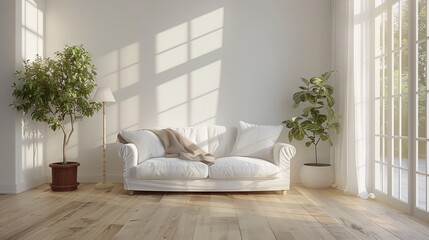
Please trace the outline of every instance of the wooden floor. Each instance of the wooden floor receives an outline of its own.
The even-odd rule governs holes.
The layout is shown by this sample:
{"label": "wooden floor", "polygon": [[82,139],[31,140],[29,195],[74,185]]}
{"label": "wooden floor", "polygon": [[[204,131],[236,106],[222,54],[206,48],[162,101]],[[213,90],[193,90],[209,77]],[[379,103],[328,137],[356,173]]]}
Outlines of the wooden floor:
{"label": "wooden floor", "polygon": [[335,189],[323,190],[311,190],[296,186],[285,194],[271,193],[139,193],[129,197],[119,184],[115,184],[114,190],[108,191],[95,190],[93,184],[82,184],[76,192],[51,192],[47,184],[17,195],[0,195],[0,239],[62,239],[77,239],[81,240],[94,239],[187,239],[296,239],[300,240],[309,239],[429,239],[429,224],[418,220],[373,200],[363,200],[345,195]]}

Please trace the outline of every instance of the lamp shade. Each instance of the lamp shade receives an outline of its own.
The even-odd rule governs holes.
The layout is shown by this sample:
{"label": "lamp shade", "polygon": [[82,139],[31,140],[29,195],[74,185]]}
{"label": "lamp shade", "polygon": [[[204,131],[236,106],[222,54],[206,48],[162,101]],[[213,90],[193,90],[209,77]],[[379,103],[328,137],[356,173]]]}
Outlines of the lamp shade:
{"label": "lamp shade", "polygon": [[115,102],[115,99],[110,89],[111,88],[105,87],[102,87],[98,88],[94,96],[93,100],[96,102]]}

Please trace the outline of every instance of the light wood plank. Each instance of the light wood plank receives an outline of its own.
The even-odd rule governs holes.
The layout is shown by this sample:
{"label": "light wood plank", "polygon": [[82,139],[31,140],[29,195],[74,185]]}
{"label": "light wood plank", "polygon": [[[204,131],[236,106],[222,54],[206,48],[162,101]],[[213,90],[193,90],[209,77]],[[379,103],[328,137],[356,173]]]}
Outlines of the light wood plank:
{"label": "light wood plank", "polygon": [[[324,193],[319,190],[311,190],[300,187],[296,187],[306,196],[302,197],[307,199],[307,201],[311,201],[317,205],[321,212],[322,209],[328,213],[340,222],[342,226],[346,227],[352,234],[362,239],[400,239],[390,231],[376,224],[370,219],[354,209],[347,206],[342,205],[338,205],[338,202],[334,199],[329,199],[321,197]],[[311,193],[317,192],[317,197]],[[327,191],[326,189],[321,191]]]}
{"label": "light wood plank", "polygon": [[98,234],[97,235],[93,240],[108,240],[112,239],[123,226],[124,225],[110,224]]}
{"label": "light wood plank", "polygon": [[241,234],[240,229],[236,215],[235,209],[233,208],[209,207],[203,206],[199,208],[198,217],[196,224],[193,239],[241,239]]}
{"label": "light wood plank", "polygon": [[8,207],[0,210],[0,239],[40,240],[65,239],[220,239],[365,239],[429,239],[429,224],[375,201],[361,200],[332,189],[322,190],[306,189],[300,186],[294,186],[284,195],[273,192],[235,193],[176,193],[136,192],[134,196],[129,196],[127,191],[123,190],[122,184],[115,184],[113,190],[105,191],[94,190],[94,184],[82,184],[78,191],[61,193],[51,192],[46,184],[21,194],[1,196],[0,201]]}

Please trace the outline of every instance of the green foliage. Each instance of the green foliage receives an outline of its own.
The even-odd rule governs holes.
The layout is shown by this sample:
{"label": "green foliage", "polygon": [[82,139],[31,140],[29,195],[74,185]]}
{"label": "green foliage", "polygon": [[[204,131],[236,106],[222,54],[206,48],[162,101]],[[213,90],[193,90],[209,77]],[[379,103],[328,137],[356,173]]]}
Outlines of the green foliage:
{"label": "green foliage", "polygon": [[[11,104],[16,110],[30,115],[33,120],[41,122],[46,122],[53,131],[61,129],[64,135],[63,150],[63,162],[66,163],[65,149],[73,132],[75,121],[91,116],[101,108],[102,104],[91,101],[90,95],[96,86],[95,79],[97,73],[95,67],[92,63],[90,54],[81,46],[66,46],[62,52],[55,52],[55,59],[36,57],[35,61],[24,60],[24,70],[15,72],[19,82],[13,84],[13,94],[15,101]],[[65,125],[69,121],[71,125],[71,130],[67,131]]]}
{"label": "green foliage", "polygon": [[329,71],[318,77],[314,77],[309,79],[301,78],[304,85],[299,87],[300,91],[296,92],[293,96],[294,106],[297,107],[302,103],[306,104],[301,115],[282,122],[287,128],[291,128],[288,134],[289,141],[295,140],[303,140],[307,137],[308,141],[304,144],[308,147],[314,144],[315,150],[315,159],[317,164],[317,146],[320,141],[328,141],[330,145],[333,145],[330,133],[339,133],[341,129],[340,125],[337,121],[339,117],[335,112],[333,108],[335,104],[335,100],[333,96],[334,88],[330,85],[326,83],[333,71]]}

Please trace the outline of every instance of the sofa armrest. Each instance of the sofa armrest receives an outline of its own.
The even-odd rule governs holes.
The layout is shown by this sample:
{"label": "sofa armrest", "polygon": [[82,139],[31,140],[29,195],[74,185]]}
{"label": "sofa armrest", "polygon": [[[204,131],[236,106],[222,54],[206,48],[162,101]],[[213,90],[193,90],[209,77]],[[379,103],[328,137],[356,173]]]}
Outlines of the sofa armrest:
{"label": "sofa armrest", "polygon": [[274,146],[273,152],[274,164],[276,164],[280,169],[280,178],[289,178],[290,176],[290,162],[292,158],[296,154],[296,150],[295,147],[289,144],[283,143],[276,143]]}
{"label": "sofa armrest", "polygon": [[129,175],[130,168],[137,165],[138,161],[138,151],[136,146],[132,143],[128,143],[122,145],[118,152],[119,155],[123,160],[124,179],[127,179]]}

